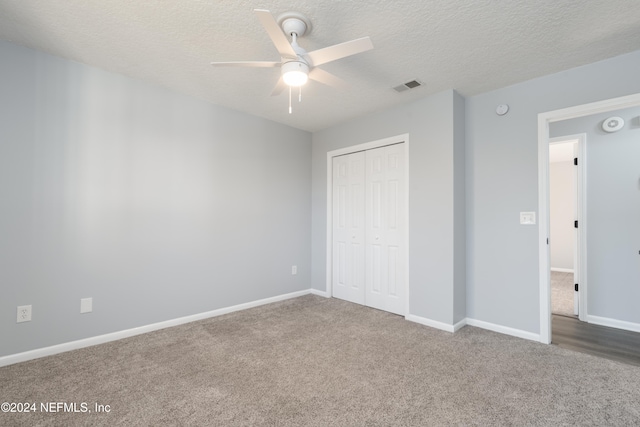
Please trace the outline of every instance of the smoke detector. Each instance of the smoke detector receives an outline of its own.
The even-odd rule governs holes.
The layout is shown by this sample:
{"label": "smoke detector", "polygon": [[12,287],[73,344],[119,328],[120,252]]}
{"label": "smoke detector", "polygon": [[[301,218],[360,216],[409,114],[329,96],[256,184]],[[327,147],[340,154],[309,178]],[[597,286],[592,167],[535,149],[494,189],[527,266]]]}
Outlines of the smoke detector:
{"label": "smoke detector", "polygon": [[620,117],[611,117],[607,119],[602,123],[602,128],[605,132],[609,132],[610,133],[615,132],[621,129],[624,125],[624,120]]}

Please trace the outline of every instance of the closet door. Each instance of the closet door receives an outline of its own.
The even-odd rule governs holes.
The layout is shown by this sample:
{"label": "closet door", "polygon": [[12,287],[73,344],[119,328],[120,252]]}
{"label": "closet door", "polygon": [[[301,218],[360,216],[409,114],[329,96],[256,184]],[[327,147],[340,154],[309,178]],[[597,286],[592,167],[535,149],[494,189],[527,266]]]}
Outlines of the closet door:
{"label": "closet door", "polygon": [[366,248],[365,273],[365,305],[398,314],[405,314],[406,300],[405,296],[406,288],[405,270],[406,244],[404,240],[406,197],[404,165],[404,144],[398,144],[366,151],[366,200],[365,213],[366,233],[365,244]]}
{"label": "closet door", "polygon": [[365,305],[364,275],[365,269],[365,250],[364,246],[365,222],[365,152],[359,152],[333,158],[333,186],[332,215],[333,223],[332,250],[333,254],[332,269],[333,296],[349,301]]}

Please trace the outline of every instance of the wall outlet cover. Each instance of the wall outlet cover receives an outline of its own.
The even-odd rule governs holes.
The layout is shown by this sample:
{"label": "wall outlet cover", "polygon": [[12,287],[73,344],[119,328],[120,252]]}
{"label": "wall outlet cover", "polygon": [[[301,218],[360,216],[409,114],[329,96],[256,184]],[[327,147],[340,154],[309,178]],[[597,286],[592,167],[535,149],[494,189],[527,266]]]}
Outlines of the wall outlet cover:
{"label": "wall outlet cover", "polygon": [[17,323],[32,321],[32,305],[26,305],[24,306],[18,306],[17,309]]}
{"label": "wall outlet cover", "polygon": [[81,300],[80,309],[80,313],[87,313],[92,312],[92,298],[84,298],[82,299]]}

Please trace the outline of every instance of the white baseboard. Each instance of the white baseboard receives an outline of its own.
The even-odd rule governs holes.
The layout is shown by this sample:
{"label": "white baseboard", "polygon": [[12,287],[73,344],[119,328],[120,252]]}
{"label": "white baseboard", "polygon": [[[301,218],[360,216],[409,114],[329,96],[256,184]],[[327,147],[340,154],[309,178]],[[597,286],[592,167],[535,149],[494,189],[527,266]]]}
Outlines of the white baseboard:
{"label": "white baseboard", "polygon": [[453,325],[454,332],[456,332],[463,327],[467,325],[467,319],[465,318],[458,322]]}
{"label": "white baseboard", "polygon": [[550,271],[557,272],[570,273],[574,273],[574,269],[560,268],[551,267],[550,270]]}
{"label": "white baseboard", "polygon": [[631,322],[608,318],[591,315],[587,315],[587,322],[592,323],[598,325],[636,332],[640,332],[640,324]]}
{"label": "white baseboard", "polygon": [[6,356],[0,357],[0,367],[74,350],[109,342],[179,325],[222,315],[263,305],[294,298],[312,293],[316,290],[303,290],[250,302],[174,319],[125,330],[92,337],[46,347]]}
{"label": "white baseboard", "polygon": [[540,335],[526,331],[495,324],[475,319],[467,318],[465,323],[468,325],[477,327],[489,330],[500,333],[534,341],[540,342]]}
{"label": "white baseboard", "polygon": [[448,324],[443,322],[437,321],[419,316],[410,314],[405,316],[406,320],[410,321],[441,330],[452,333],[456,331],[461,328],[465,324],[460,324],[465,321],[458,322],[454,325]]}
{"label": "white baseboard", "polygon": [[313,288],[312,287],[309,291],[310,294],[316,295],[327,298],[331,298],[330,297],[329,293],[325,291],[321,291]]}
{"label": "white baseboard", "polygon": [[513,336],[538,342],[540,341],[540,335],[533,333],[500,325],[474,319],[466,318],[452,325],[418,316],[414,315],[407,315],[405,318],[410,321],[422,324],[431,327],[453,333],[457,331],[466,325],[478,327],[500,333]]}

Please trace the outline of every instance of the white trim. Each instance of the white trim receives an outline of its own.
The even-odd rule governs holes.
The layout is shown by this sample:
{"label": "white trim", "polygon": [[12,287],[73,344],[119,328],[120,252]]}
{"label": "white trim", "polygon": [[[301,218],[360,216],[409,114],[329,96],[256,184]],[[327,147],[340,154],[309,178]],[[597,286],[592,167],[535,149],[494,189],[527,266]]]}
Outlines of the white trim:
{"label": "white trim", "polygon": [[534,341],[540,341],[540,335],[530,332],[504,326],[483,321],[475,319],[467,318],[465,323],[470,326],[473,326],[516,337]]}
{"label": "white trim", "polygon": [[467,324],[465,319],[453,325],[419,316],[410,314],[405,316],[406,320],[424,325],[430,327],[452,333],[454,333]]}
{"label": "white trim", "polygon": [[395,136],[338,149],[327,152],[327,185],[326,238],[326,297],[332,297],[332,243],[333,226],[332,222],[333,210],[333,187],[332,183],[333,171],[333,157],[359,152],[399,143],[405,143],[405,176],[406,194],[405,201],[406,205],[405,210],[405,228],[404,232],[405,236],[406,251],[405,262],[405,279],[406,283],[405,294],[405,308],[404,313],[409,313],[409,296],[410,292],[409,287],[409,220],[409,153],[410,149],[409,142],[409,133]]}
{"label": "white trim", "polygon": [[598,325],[631,331],[636,332],[640,332],[640,323],[636,323],[625,321],[609,318],[601,317],[593,315],[587,315],[587,322]]}
{"label": "white trim", "polygon": [[566,120],[596,114],[633,107],[640,105],[640,93],[629,95],[580,105],[551,111],[542,113],[539,113],[538,117],[543,119],[549,123]]}
{"label": "white trim", "polygon": [[538,116],[538,200],[539,234],[538,238],[539,276],[539,298],[540,320],[540,341],[546,344],[550,344],[551,340],[551,323],[550,319],[551,313],[550,277],[549,222],[549,122],[547,118],[543,119],[541,113]]}
{"label": "white trim", "polygon": [[280,301],[298,297],[309,294],[316,294],[317,290],[309,289],[267,298],[201,313],[147,325],[120,331],[41,348],[20,353],[0,357],[0,367],[48,356],[118,340],[154,331],[226,314]]}
{"label": "white trim", "polygon": [[574,273],[574,269],[560,268],[556,268],[552,267],[551,266],[550,271],[555,272],[570,273]]}
{"label": "white trim", "polygon": [[322,291],[312,288],[309,291],[309,293],[315,295],[320,296],[326,298],[330,298],[331,296],[326,291]]}
{"label": "white trim", "polygon": [[467,321],[467,319],[465,318],[458,322],[453,325],[453,331],[456,332],[460,329],[468,324]]}
{"label": "white trim", "polygon": [[[539,264],[540,326],[540,342],[547,344],[551,343],[550,283],[549,247],[547,241],[549,234],[549,124],[554,122],[571,119],[588,115],[612,111],[640,105],[640,93],[552,111],[538,114],[538,192],[539,234],[538,242]],[[581,312],[584,307],[583,303],[586,293],[581,291]],[[584,282],[584,276],[580,276],[580,280]],[[586,241],[580,245],[586,247]],[[586,203],[585,196],[582,203]]]}

